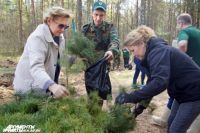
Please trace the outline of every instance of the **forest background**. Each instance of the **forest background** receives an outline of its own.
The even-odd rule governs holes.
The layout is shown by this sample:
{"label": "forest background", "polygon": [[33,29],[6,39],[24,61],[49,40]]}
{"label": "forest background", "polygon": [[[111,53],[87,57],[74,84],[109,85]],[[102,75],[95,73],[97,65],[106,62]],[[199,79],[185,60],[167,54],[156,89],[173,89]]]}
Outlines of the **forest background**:
{"label": "forest background", "polygon": [[[13,96],[12,81],[14,76],[14,72],[18,59],[15,58],[20,56],[24,47],[27,38],[36,27],[43,22],[43,12],[50,7],[55,6],[60,6],[68,9],[73,16],[73,22],[74,22],[66,32],[66,37],[69,39],[75,26],[78,32],[83,25],[91,21],[91,10],[93,3],[97,0],[0,0],[0,103],[7,103]],[[177,34],[176,27],[176,17],[181,13],[186,12],[192,15],[193,21],[193,25],[199,28],[200,26],[200,0],[102,0],[108,5],[107,10],[107,16],[106,20],[113,22],[118,30],[120,39],[122,44],[123,40],[128,32],[140,25],[145,25],[149,26],[155,30],[157,35],[163,38],[171,44],[173,39],[175,39]],[[150,124],[151,116],[152,114],[160,115],[163,111],[168,97],[166,91],[159,96],[155,97],[153,100],[155,111],[145,111],[137,120],[137,127],[132,133],[144,133],[148,132],[157,133],[163,133],[165,129],[159,128]],[[127,70],[123,71],[119,70],[120,71],[113,71],[110,73],[113,90],[113,96],[115,97],[118,93],[119,88],[123,86],[126,88],[130,88],[132,81],[132,71]],[[79,96],[85,95],[86,93],[84,86],[84,77],[83,72],[74,75],[70,75],[70,85],[76,88]],[[69,83],[64,81],[69,78],[66,78],[61,74],[62,83]],[[14,58],[7,58],[9,56],[14,56]],[[68,77],[67,73],[65,77]],[[80,62],[77,67],[80,65]]]}
{"label": "forest background", "polygon": [[[200,27],[200,0],[102,0],[108,5],[107,10],[107,20],[114,23],[118,30],[121,42],[122,42],[127,33],[139,25],[145,25],[149,26],[155,30],[157,35],[165,39],[171,44],[172,40],[175,39],[177,33],[176,28],[176,17],[181,13],[185,12],[190,13],[193,19],[193,25]],[[69,10],[73,15],[73,19],[78,31],[80,31],[82,25],[87,23],[91,21],[91,8],[95,0],[0,0],[0,54],[12,55],[21,54],[27,38],[31,32],[35,29],[38,24],[42,23],[43,13],[47,8],[54,6],[60,6],[65,8]],[[68,36],[66,37],[70,37],[71,32],[70,28],[67,32]]]}

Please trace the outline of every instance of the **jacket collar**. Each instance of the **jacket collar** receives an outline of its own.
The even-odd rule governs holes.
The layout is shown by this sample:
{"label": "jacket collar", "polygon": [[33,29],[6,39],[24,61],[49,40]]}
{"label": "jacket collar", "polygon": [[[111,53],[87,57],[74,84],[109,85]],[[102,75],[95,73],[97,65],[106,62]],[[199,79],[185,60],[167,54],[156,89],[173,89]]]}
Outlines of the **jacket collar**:
{"label": "jacket collar", "polygon": [[159,47],[163,45],[168,45],[167,42],[160,38],[156,37],[151,37],[148,41],[147,43],[146,50],[145,54],[144,59],[143,59],[141,64],[143,65],[141,66],[147,67],[148,65],[147,60],[149,52],[156,47]]}
{"label": "jacket collar", "polygon": [[[57,47],[59,47],[59,46],[54,40],[50,30],[47,24],[44,23],[43,25],[44,27],[44,34],[45,32],[44,36],[46,41],[49,42],[50,42]],[[60,40],[60,44],[64,39],[64,37],[62,33],[59,38]]]}
{"label": "jacket collar", "polygon": [[147,45],[147,51],[149,51],[155,47],[164,45],[168,45],[168,43],[164,40],[158,37],[152,37],[148,40]]}
{"label": "jacket collar", "polygon": [[[106,22],[104,20],[103,23],[97,28],[100,29],[103,31],[106,31]],[[94,20],[91,24],[91,25],[90,29],[93,33],[97,27],[95,26],[94,22]]]}

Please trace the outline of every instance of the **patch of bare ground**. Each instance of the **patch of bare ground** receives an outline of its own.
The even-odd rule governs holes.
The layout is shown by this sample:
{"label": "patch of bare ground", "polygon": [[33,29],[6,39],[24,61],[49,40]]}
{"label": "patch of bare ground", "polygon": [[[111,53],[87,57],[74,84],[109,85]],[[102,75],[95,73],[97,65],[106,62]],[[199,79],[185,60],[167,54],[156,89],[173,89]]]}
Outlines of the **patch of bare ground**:
{"label": "patch of bare ground", "polygon": [[9,59],[5,59],[0,61],[0,104],[7,103],[13,101],[15,99],[14,95],[14,91],[12,86],[14,75],[14,70],[16,66],[16,64],[13,60]]}

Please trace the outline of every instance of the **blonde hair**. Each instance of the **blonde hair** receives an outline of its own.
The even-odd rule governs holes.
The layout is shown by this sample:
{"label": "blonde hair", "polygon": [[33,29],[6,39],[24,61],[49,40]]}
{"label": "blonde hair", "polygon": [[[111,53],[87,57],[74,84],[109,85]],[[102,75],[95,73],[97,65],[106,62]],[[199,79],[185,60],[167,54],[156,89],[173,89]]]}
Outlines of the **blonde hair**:
{"label": "blonde hair", "polygon": [[139,42],[144,42],[146,44],[151,37],[156,36],[156,35],[153,29],[151,29],[151,28],[144,25],[143,25],[141,26],[140,26],[136,29],[128,33],[128,34],[125,40],[124,45],[124,46],[131,45],[138,45],[141,43]]}
{"label": "blonde hair", "polygon": [[64,8],[60,7],[53,7],[51,8],[50,8],[44,13],[43,20],[44,23],[47,23],[47,20],[50,18],[55,19],[57,17],[61,17],[70,18],[70,15]]}

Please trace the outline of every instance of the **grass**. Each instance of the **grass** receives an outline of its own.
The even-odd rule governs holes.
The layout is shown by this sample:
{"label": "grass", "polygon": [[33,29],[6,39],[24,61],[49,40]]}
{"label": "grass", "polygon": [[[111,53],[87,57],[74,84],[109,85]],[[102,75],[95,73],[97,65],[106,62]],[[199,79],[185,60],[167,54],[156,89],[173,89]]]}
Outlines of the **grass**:
{"label": "grass", "polygon": [[0,75],[8,74],[13,73],[14,73],[15,69],[16,68],[10,67],[11,68],[0,67]]}
{"label": "grass", "polygon": [[[0,54],[0,75],[14,73],[15,69],[15,64],[17,63],[19,59],[19,56],[15,56],[3,54]],[[14,64],[12,63],[16,63]]]}
{"label": "grass", "polygon": [[19,60],[20,56],[19,54],[3,53],[0,53],[0,61],[10,60],[16,62]]}

